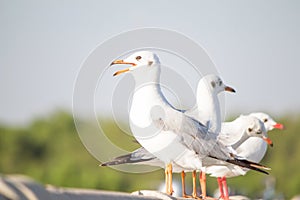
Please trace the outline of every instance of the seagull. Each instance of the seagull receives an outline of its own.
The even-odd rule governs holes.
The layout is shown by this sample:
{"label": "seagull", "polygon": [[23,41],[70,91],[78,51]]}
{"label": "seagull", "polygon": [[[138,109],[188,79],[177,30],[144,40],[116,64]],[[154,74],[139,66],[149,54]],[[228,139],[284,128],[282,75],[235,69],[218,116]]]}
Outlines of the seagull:
{"label": "seagull", "polygon": [[[217,135],[220,131],[221,127],[221,116],[220,105],[218,95],[221,92],[226,91],[235,93],[235,90],[233,88],[226,85],[224,83],[220,77],[214,74],[210,74],[205,76],[199,81],[197,89],[197,96],[196,98],[197,102],[195,108],[185,111],[185,114],[197,120],[203,124],[213,133]],[[196,182],[196,170],[192,171],[193,184],[193,188],[192,197],[197,197]],[[183,168],[181,173],[182,185],[182,196],[187,197],[185,190],[185,173]],[[203,185],[201,186],[202,191],[206,191],[206,187],[205,189]],[[200,170],[200,177],[203,176]],[[202,192],[202,195],[206,194],[206,192]],[[205,199],[206,195],[204,195]]]}
{"label": "seagull", "polygon": [[222,124],[222,128],[221,132],[218,136],[218,138],[224,145],[229,146],[230,146],[235,149],[238,147],[249,138],[252,137],[258,137],[262,138],[265,142],[271,146],[273,146],[273,142],[268,138],[265,127],[262,121],[258,119],[258,118],[251,115],[248,116],[242,115],[239,117],[231,122],[226,122]]}
{"label": "seagull", "polygon": [[[273,144],[272,142],[265,133],[275,128],[279,129],[283,129],[285,127],[281,124],[277,123],[268,115],[264,113],[252,113],[248,115],[242,115],[232,122],[228,122],[222,123],[222,128],[220,133],[219,138],[225,145],[231,145],[234,149],[238,155],[249,160],[253,162],[260,162],[264,156],[266,152],[268,143],[272,148]],[[210,176],[217,177],[219,187],[222,199],[229,199],[229,195],[226,181],[226,177],[233,177],[247,174],[248,169],[237,167],[230,164],[226,166],[215,166],[207,167],[206,171]],[[243,126],[247,135],[253,137],[245,137],[245,133],[235,144],[231,144],[237,139],[238,134]],[[254,121],[256,124],[256,128],[251,125]]]}
{"label": "seagull", "polygon": [[[250,160],[256,162],[260,162],[263,158],[266,153],[267,149],[267,145],[264,141],[259,138],[250,138],[247,140],[236,149],[237,152],[240,156],[245,157]],[[280,123],[275,122],[268,114],[260,112],[255,112],[257,113],[251,113],[248,115],[256,117],[261,121],[264,123],[265,128],[267,132],[272,130],[275,129],[283,130],[284,129],[284,125]],[[250,146],[254,148],[249,148]]]}
{"label": "seagull", "polygon": [[[230,123],[228,122],[222,123],[221,131],[217,138],[219,141],[230,148],[233,148],[234,153],[237,147],[251,137],[258,137],[263,139],[267,143],[271,146],[273,146],[273,142],[268,138],[264,125],[260,120],[255,117],[251,116],[241,116]],[[225,166],[216,165],[203,168],[200,174],[200,181],[201,187],[202,197],[206,198],[206,173],[210,174],[214,174],[216,177],[219,172],[223,178],[223,173],[232,170],[232,171],[236,170],[239,173],[244,173],[240,167],[232,165],[227,163]],[[240,155],[236,152],[238,156],[242,156]]]}
{"label": "seagull", "polygon": [[[132,74],[135,81],[135,89],[129,114],[131,131],[136,139],[148,152],[152,154],[164,163],[166,176],[166,192],[171,195],[173,191],[172,186],[172,164],[175,163],[184,168],[189,168],[193,170],[200,169],[203,165],[207,165],[212,160],[219,160],[223,161],[265,173],[262,169],[268,170],[268,168],[259,164],[248,161],[235,156],[233,152],[223,144],[216,140],[215,135],[210,132],[207,127],[202,124],[198,121],[179,110],[175,109],[166,99],[162,94],[159,83],[160,71],[160,62],[157,55],[148,51],[143,51],[135,53],[123,60],[116,60],[110,65],[123,64],[131,66],[115,72],[114,76],[126,73]],[[186,166],[186,159],[193,161]]]}
{"label": "seagull", "polygon": [[[184,112],[189,116],[193,117],[204,125],[217,136],[221,129],[221,116],[220,105],[218,97],[218,94],[223,91],[236,92],[233,88],[225,85],[219,76],[213,75],[208,75],[199,80],[197,91],[197,103],[195,108]],[[205,167],[202,167],[200,171],[200,175],[199,175],[201,187],[201,191],[202,198],[206,198],[206,188]],[[192,197],[197,196],[196,189],[196,170],[192,171],[193,187]],[[185,193],[185,182],[184,180],[185,176],[185,172],[183,171],[181,172],[183,197],[187,196]]]}

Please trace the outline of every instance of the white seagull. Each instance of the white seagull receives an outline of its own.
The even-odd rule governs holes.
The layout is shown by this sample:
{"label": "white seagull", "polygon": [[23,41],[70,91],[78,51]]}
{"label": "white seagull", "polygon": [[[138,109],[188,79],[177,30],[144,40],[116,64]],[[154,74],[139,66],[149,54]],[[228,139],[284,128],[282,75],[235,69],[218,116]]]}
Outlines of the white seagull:
{"label": "white seagull", "polygon": [[[114,75],[130,72],[133,76],[135,81],[135,90],[133,96],[130,112],[130,127],[133,134],[139,143],[149,152],[155,156],[164,163],[166,170],[166,188],[168,194],[172,194],[172,163],[175,163],[184,168],[197,169],[201,169],[202,165],[208,165],[201,162],[208,162],[213,159],[219,160],[235,164],[244,167],[266,173],[260,169],[269,169],[261,165],[238,158],[227,148],[215,138],[214,134],[210,134],[207,128],[196,120],[177,110],[170,105],[162,94],[159,83],[160,69],[160,63],[158,57],[154,53],[145,51],[135,53],[124,60],[113,61],[112,65],[119,64],[127,64],[131,67],[117,71]],[[190,159],[194,162],[189,162],[187,167],[185,161]]]}
{"label": "white seagull", "polygon": [[[264,141],[259,138],[250,138],[247,140],[236,149],[237,152],[240,156],[245,157],[250,160],[256,162],[260,162],[263,158],[266,153],[267,149],[267,145]],[[256,117],[264,123],[265,128],[267,132],[272,130],[275,129],[283,130],[284,129],[284,125],[280,123],[275,122],[268,114],[260,112],[255,112],[257,113],[252,113],[248,115]],[[254,148],[249,148],[249,147],[253,147]]]}
{"label": "white seagull", "polygon": [[[203,124],[217,137],[220,131],[221,127],[221,116],[220,105],[218,95],[221,91],[236,92],[232,87],[226,86],[219,76],[214,74],[210,74],[203,77],[199,82],[197,88],[197,95],[196,100],[197,102],[195,108],[185,111],[185,114],[197,120]],[[193,184],[193,188],[192,197],[197,197],[196,180],[196,170],[192,171]],[[181,173],[182,185],[182,196],[187,197],[185,190],[185,173],[183,168]],[[201,187],[203,198],[206,198],[206,187],[201,183],[202,187]],[[206,169],[202,167],[200,171],[200,178],[204,176],[202,170]]]}
{"label": "white seagull", "polygon": [[[222,124],[222,129],[219,138],[225,145],[231,145],[234,149],[238,155],[249,160],[253,162],[260,162],[264,156],[267,150],[267,144],[273,146],[272,142],[267,136],[267,135],[259,131],[254,131],[255,129],[251,124],[256,121],[259,121],[260,125],[260,129],[265,130],[266,132],[271,130],[275,128],[279,129],[283,129],[285,127],[281,124],[277,123],[268,115],[264,113],[252,113],[248,115],[242,115],[235,120],[231,122],[226,122]],[[248,169],[242,168],[229,164],[226,166],[215,166],[207,167],[207,173],[214,177],[218,177],[218,182],[222,200],[223,199],[229,199],[228,186],[227,188],[226,178],[238,176],[247,174]],[[232,144],[237,137],[241,131],[243,128],[245,132],[249,132],[246,134],[253,137],[245,137],[245,133],[235,144]]]}

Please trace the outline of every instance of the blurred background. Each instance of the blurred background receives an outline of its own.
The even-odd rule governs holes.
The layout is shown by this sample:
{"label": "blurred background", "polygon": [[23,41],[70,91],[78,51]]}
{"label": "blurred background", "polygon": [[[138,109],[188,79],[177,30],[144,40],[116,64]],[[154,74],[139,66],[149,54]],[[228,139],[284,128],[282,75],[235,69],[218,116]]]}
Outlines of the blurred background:
{"label": "blurred background", "polygon": [[[238,93],[226,96],[227,121],[233,119],[240,114],[261,111],[268,113],[277,121],[285,125],[286,131],[272,131],[269,135],[275,146],[269,150],[262,163],[272,167],[271,176],[265,176],[251,171],[244,177],[228,179],[228,183],[232,191],[252,197],[263,197],[268,191],[279,198],[290,198],[300,193],[300,158],[298,154],[300,150],[300,95],[299,91],[300,37],[300,1],[291,1],[197,1],[182,2],[178,1],[132,1],[128,3],[117,1],[102,2],[98,1],[13,1],[0,0],[0,94],[0,174],[25,174],[32,177],[41,183],[67,187],[79,187],[132,192],[141,189],[157,189],[164,180],[162,170],[144,174],[134,174],[121,172],[108,168],[99,167],[99,162],[91,156],[82,144],[77,134],[72,115],[72,100],[73,86],[78,72],[83,61],[96,46],[116,34],[136,28],[149,27],[165,28],[177,31],[191,38],[205,49],[214,62],[224,81],[234,87]],[[111,138],[117,143],[120,136],[127,149],[133,150],[138,146],[132,143],[132,139],[123,133],[114,122],[107,119],[106,125],[111,131]],[[217,187],[215,179],[208,179],[208,191],[211,196]],[[176,174],[175,180],[180,180]]]}

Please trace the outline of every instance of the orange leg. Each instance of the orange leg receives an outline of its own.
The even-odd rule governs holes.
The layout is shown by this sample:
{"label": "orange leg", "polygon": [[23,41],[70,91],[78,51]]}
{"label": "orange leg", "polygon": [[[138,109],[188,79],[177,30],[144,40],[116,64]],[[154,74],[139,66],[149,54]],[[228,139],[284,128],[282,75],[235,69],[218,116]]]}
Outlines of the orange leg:
{"label": "orange leg", "polygon": [[[186,175],[184,171],[181,172],[182,186],[182,197],[185,198],[196,198],[192,196],[186,194],[185,185],[185,175]],[[193,178],[193,182],[194,184],[194,180]]]}
{"label": "orange leg", "polygon": [[173,191],[172,182],[172,164],[168,164],[167,167],[166,171],[167,169],[167,194],[172,195]]}
{"label": "orange leg", "polygon": [[169,183],[168,170],[166,166],[165,173],[165,178],[166,190],[167,195],[168,193]]}
{"label": "orange leg", "polygon": [[181,173],[182,187],[182,197],[187,197],[185,187],[185,173],[183,170]]}
{"label": "orange leg", "polygon": [[192,173],[193,187],[192,196],[193,198],[197,198],[197,194],[196,181],[196,174],[197,176],[196,172],[197,173],[195,169]]}
{"label": "orange leg", "polygon": [[165,171],[165,185],[166,193],[168,194],[169,183],[168,170],[166,166]]}
{"label": "orange leg", "polygon": [[206,174],[204,172],[200,172],[199,179],[200,177],[201,192],[202,192],[201,197],[202,195],[202,199],[206,199],[207,195],[206,194]]}

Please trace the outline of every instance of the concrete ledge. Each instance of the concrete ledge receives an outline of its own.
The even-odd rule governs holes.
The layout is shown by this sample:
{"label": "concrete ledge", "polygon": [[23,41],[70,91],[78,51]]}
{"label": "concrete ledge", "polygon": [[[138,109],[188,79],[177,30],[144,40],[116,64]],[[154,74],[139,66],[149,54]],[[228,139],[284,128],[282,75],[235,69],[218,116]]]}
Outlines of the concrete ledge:
{"label": "concrete ledge", "polygon": [[118,199],[127,200],[151,200],[164,199],[169,200],[168,196],[166,195],[167,198],[157,198],[154,196],[149,196],[135,195],[127,193],[117,192],[112,191],[112,192],[107,191],[93,190],[86,189],[58,188],[53,188],[49,189],[50,188],[47,189],[51,195],[52,199],[74,200],[100,200],[98,199],[105,200],[120,200]]}
{"label": "concrete ledge", "polygon": [[0,200],[58,200],[100,200],[116,200],[120,199],[125,200],[155,200],[159,199],[168,200],[173,200],[177,198],[156,191],[149,191],[145,190],[132,193],[132,194],[120,192],[113,192],[88,189],[64,188],[60,188],[52,186],[44,186],[35,182],[31,179],[25,176],[19,175],[10,175],[6,176],[0,176]]}
{"label": "concrete ledge", "polygon": [[[170,196],[164,193],[158,191],[144,190],[134,192],[130,194],[129,193],[110,191],[106,191],[87,189],[65,188],[61,188],[49,185],[44,186],[36,182],[28,177],[21,175],[2,175],[0,178],[0,200],[100,200],[98,199],[105,200],[166,200],[189,200],[186,198],[178,198]],[[231,196],[230,199],[241,200],[248,200],[249,198],[242,196]],[[212,197],[207,199],[213,199]]]}

